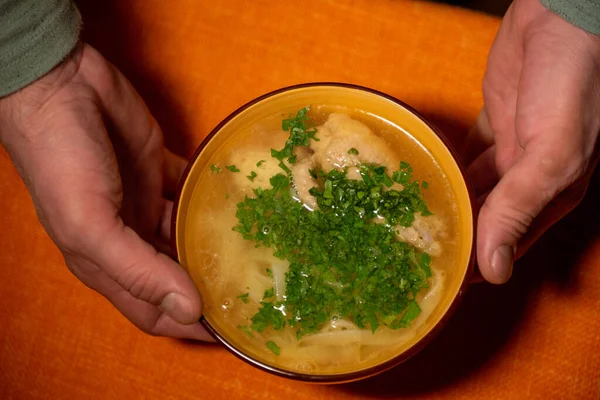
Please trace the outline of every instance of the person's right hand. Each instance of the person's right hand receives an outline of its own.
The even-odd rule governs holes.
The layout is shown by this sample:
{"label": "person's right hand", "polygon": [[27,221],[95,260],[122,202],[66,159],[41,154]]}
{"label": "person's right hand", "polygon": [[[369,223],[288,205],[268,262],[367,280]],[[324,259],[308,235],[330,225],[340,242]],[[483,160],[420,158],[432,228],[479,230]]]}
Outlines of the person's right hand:
{"label": "person's right hand", "polygon": [[504,283],[510,278],[514,259],[519,257],[539,238],[541,234],[571,210],[581,201],[599,157],[600,109],[600,38],[581,29],[548,10],[537,0],[515,0],[506,14],[489,55],[488,65],[483,84],[484,107],[466,149],[466,161],[470,163],[468,171],[482,204],[478,219],[477,240],[477,255],[480,272],[491,283]]}
{"label": "person's right hand", "polygon": [[164,148],[161,130],[130,83],[94,49],[87,45],[80,45],[69,58],[45,76],[21,90],[0,100],[0,139],[14,162],[33,199],[39,219],[64,256],[67,266],[83,283],[105,296],[118,310],[143,331],[151,334],[205,340],[212,340],[198,322],[201,314],[201,301],[198,291],[187,273],[161,250],[168,253],[171,202],[163,198],[163,191],[174,187],[186,163]]}

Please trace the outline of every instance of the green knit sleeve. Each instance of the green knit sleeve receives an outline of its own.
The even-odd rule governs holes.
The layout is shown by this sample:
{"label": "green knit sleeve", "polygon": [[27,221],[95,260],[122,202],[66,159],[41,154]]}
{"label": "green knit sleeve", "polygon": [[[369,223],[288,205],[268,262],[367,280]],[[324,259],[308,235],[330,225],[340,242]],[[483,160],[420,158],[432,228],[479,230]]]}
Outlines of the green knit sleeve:
{"label": "green knit sleeve", "polygon": [[81,17],[74,3],[70,0],[0,0],[0,97],[7,95],[20,89],[44,75],[65,58],[76,45],[78,41],[81,23]]}
{"label": "green knit sleeve", "polygon": [[585,30],[596,35],[600,35],[600,0],[541,0],[543,5],[550,10],[560,15],[568,21]]}

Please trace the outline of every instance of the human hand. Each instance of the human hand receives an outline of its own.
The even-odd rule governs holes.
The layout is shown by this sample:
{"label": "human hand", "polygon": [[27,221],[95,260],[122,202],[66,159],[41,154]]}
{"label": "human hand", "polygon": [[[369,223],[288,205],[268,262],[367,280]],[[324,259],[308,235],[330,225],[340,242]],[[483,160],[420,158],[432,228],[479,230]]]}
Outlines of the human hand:
{"label": "human hand", "polygon": [[482,206],[478,217],[477,240],[477,256],[480,272],[485,279],[493,283],[503,283],[511,277],[513,260],[521,256],[543,232],[574,208],[582,200],[598,158],[598,138],[600,130],[600,38],[584,31],[544,8],[538,0],[515,0],[504,18],[489,55],[488,65],[483,84],[484,107],[467,141],[465,154],[469,173]]}
{"label": "human hand", "polygon": [[20,91],[0,100],[0,140],[8,151],[31,195],[40,221],[62,253],[69,268],[82,282],[107,298],[121,313],[142,330],[151,334],[205,340],[212,340],[198,322],[201,312],[200,296],[188,274],[175,262],[162,252],[168,252],[171,202],[163,198],[163,191],[173,189],[185,166],[185,161],[164,149],[161,130],[130,83],[90,45],[80,45],[69,58],[48,74]]}

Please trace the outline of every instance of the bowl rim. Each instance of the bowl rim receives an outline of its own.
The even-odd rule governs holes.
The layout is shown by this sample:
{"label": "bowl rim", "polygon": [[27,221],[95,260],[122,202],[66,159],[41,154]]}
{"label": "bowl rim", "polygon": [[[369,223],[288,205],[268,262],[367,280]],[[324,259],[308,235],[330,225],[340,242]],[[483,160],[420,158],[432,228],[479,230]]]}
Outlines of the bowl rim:
{"label": "bowl rim", "polygon": [[386,371],[404,362],[415,355],[428,345],[439,333],[456,311],[470,283],[475,263],[476,217],[474,189],[465,168],[456,150],[450,141],[437,127],[411,106],[396,98],[378,90],[363,86],[349,83],[324,81],[304,83],[283,87],[269,92],[253,99],[241,106],[231,113],[212,129],[199,145],[190,159],[177,185],[171,216],[171,250],[175,260],[179,263],[179,256],[177,248],[177,215],[183,188],[193,167],[201,153],[209,142],[227,123],[252,106],[278,94],[295,90],[314,87],[336,87],[362,91],[379,96],[392,102],[405,109],[415,116],[437,135],[453,158],[463,178],[471,205],[473,238],[471,245],[471,250],[465,275],[456,295],[445,313],[434,327],[424,336],[407,350],[384,362],[367,368],[351,372],[323,375],[312,374],[290,371],[272,366],[258,360],[245,353],[232,344],[215,329],[202,314],[199,321],[214,339],[241,360],[263,371],[282,377],[304,382],[329,384],[338,383],[345,383],[365,379]]}

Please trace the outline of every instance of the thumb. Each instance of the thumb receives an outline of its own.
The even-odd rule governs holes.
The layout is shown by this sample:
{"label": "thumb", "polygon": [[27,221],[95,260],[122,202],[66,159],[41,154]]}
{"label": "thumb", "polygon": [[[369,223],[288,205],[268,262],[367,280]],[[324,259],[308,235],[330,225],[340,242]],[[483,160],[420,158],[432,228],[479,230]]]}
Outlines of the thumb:
{"label": "thumb", "polygon": [[545,142],[530,143],[519,159],[502,178],[487,198],[479,213],[477,232],[477,257],[480,270],[484,278],[492,283],[504,283],[511,277],[513,264],[519,241],[526,233],[534,220],[555,196],[561,192],[577,178],[581,169],[577,164],[577,157],[570,157],[565,146],[557,146],[550,139]]}
{"label": "thumb", "polygon": [[201,300],[197,289],[189,276],[184,269],[167,256],[158,252],[150,245],[144,241],[130,228],[122,224],[114,227],[114,231],[106,236],[104,243],[97,247],[93,261],[114,281],[134,298],[156,306],[175,321],[184,324],[190,324],[199,320],[201,313]]}

